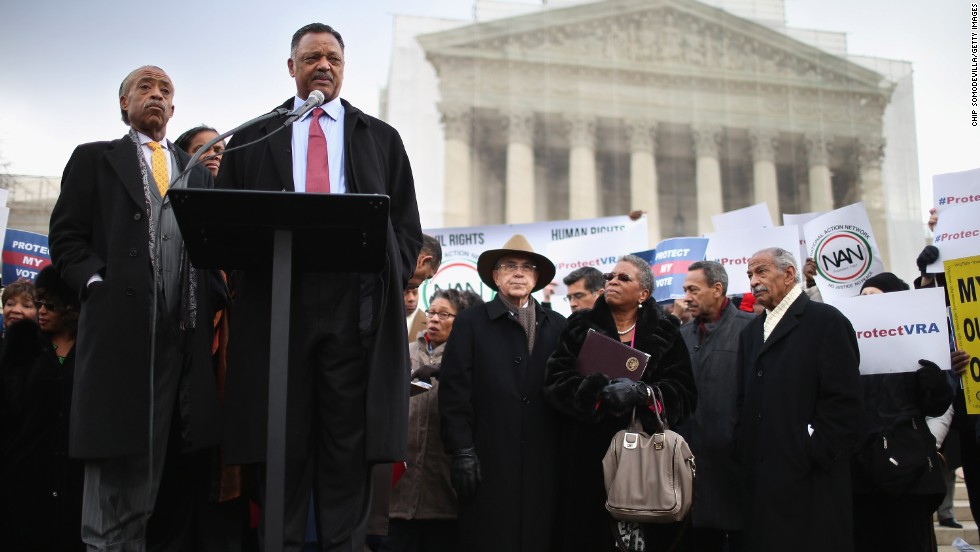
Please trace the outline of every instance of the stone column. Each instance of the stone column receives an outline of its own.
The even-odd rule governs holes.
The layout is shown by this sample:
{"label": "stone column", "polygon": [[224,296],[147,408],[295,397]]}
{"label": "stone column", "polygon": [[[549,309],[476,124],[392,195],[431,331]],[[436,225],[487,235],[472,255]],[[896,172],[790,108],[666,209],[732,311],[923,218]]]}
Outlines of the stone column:
{"label": "stone column", "polygon": [[444,198],[444,226],[449,227],[467,226],[473,224],[472,211],[472,160],[471,155],[472,113],[469,107],[443,107],[441,111],[445,137]]}
{"label": "stone column", "polygon": [[860,188],[861,197],[866,209],[874,232],[874,236],[885,267],[888,268],[889,244],[886,204],[884,195],[882,177],[882,163],[884,155],[885,140],[882,136],[859,137],[857,150],[858,164],[858,181]]}
{"label": "stone column", "polygon": [[829,157],[832,147],[821,135],[809,134],[804,137],[804,143],[807,153],[809,172],[810,212],[816,212],[834,210],[834,204],[829,164]]}
{"label": "stone column", "polygon": [[721,138],[721,127],[714,125],[698,125],[693,128],[692,136],[696,158],[696,179],[697,201],[698,231],[700,235],[714,231],[710,216],[723,213],[723,198],[722,194],[720,166],[718,157]]}
{"label": "stone column", "polygon": [[535,125],[534,113],[527,111],[518,111],[508,114],[504,121],[508,140],[506,165],[505,222],[510,224],[534,222],[535,204],[535,167],[533,146]]}
{"label": "stone column", "polygon": [[749,129],[749,141],[753,164],[753,178],[755,202],[766,202],[774,224],[778,225],[781,221],[781,213],[779,203],[777,175],[775,163],[775,155],[778,145],[778,132],[772,129]]}
{"label": "stone column", "polygon": [[569,219],[575,219],[594,218],[598,216],[598,196],[595,151],[595,137],[596,121],[594,117],[581,116],[569,118],[566,123],[569,135],[570,148],[569,159]]}
{"label": "stone column", "polygon": [[656,150],[656,124],[644,121],[629,121],[626,128],[631,154],[630,162],[631,196],[630,206],[631,210],[642,210],[647,212],[648,226],[649,247],[653,248],[661,240],[657,169],[655,156]]}

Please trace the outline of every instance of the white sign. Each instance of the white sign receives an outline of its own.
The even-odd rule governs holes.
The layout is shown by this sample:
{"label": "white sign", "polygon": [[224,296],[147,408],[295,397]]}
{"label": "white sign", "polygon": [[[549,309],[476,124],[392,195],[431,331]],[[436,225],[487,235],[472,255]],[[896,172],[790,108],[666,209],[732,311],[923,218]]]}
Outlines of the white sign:
{"label": "white sign", "polygon": [[774,226],[768,205],[764,202],[747,207],[712,216],[712,221],[715,232],[719,232],[747,228],[769,228]]}
{"label": "white sign", "polygon": [[926,268],[928,273],[943,273],[943,261],[973,256],[980,254],[980,203],[974,203],[955,207],[945,210],[938,219],[935,229],[932,244],[939,249],[939,257],[937,261]]}
{"label": "white sign", "polygon": [[939,214],[952,207],[980,203],[980,168],[967,171],[942,174],[933,176],[933,195],[934,201],[933,205]]}
{"label": "white sign", "polygon": [[[443,249],[442,265],[435,276],[420,286],[420,305],[423,310],[428,307],[429,298],[436,290],[450,288],[478,293],[488,302],[496,293],[481,281],[476,270],[477,261],[481,253],[487,250],[501,248],[514,234],[521,234],[528,240],[535,252],[546,255],[557,267],[555,280],[560,284],[552,299],[552,307],[568,307],[561,299],[566,293],[561,279],[577,267],[592,266],[602,270],[615,265],[616,259],[623,255],[648,249],[647,217],[632,221],[627,215],[584,220],[568,220],[512,225],[495,225],[438,229],[429,229],[424,232],[438,239]],[[534,294],[538,301],[542,299],[540,291]]]}
{"label": "white sign", "polygon": [[825,211],[821,212],[814,212],[798,214],[783,214],[783,224],[787,226],[796,225],[799,230],[800,258],[803,263],[808,256],[808,253],[802,227],[808,222],[825,213]]}
{"label": "white sign", "polygon": [[[716,261],[723,265],[729,277],[728,295],[746,294],[750,291],[747,273],[748,263],[753,254],[763,249],[774,247],[779,247],[795,254],[798,249],[798,229],[794,226],[784,226],[772,228],[745,228],[713,233],[705,236],[709,240],[704,259]],[[797,273],[801,271],[801,262],[798,258]]]}
{"label": "white sign", "polygon": [[850,320],[855,331],[860,352],[860,373],[865,374],[912,372],[920,368],[919,359],[931,360],[944,370],[950,370],[949,342],[944,291],[941,287],[844,298],[837,300],[834,305]]}
{"label": "white sign", "polygon": [[859,202],[818,216],[804,225],[804,235],[808,250],[807,256],[814,259],[817,267],[815,280],[825,302],[836,304],[836,299],[858,295],[861,285],[869,278],[884,271],[883,266],[864,205]]}

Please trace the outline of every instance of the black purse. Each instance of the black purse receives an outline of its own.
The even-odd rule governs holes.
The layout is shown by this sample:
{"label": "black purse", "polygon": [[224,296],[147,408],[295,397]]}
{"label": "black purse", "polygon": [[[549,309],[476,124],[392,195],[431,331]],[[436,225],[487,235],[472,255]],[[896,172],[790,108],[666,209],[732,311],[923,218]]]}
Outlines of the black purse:
{"label": "black purse", "polygon": [[888,495],[895,496],[905,495],[913,490],[920,479],[930,473],[941,471],[941,465],[935,450],[934,443],[930,444],[920,432],[919,424],[913,418],[911,421],[886,429],[875,434],[858,456],[858,460],[872,483],[877,489]]}

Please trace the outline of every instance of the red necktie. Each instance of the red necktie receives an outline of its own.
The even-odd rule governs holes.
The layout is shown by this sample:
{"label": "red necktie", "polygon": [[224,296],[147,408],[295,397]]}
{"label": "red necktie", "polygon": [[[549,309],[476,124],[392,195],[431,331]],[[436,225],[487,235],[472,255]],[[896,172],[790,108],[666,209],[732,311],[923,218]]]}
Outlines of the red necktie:
{"label": "red necktie", "polygon": [[319,122],[319,117],[326,113],[318,107],[312,110],[308,140],[306,175],[306,192],[315,193],[330,193],[329,162],[326,138]]}

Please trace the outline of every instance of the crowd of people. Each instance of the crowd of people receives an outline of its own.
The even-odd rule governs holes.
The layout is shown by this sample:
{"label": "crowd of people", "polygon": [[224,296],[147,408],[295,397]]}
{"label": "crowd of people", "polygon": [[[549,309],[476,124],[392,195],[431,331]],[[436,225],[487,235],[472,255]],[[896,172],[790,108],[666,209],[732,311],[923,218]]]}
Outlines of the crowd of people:
{"label": "crowd of people", "polygon": [[[911,359],[894,374],[861,375],[856,334],[847,318],[819,298],[812,259],[800,266],[791,252],[776,247],[756,252],[743,274],[730,274],[716,261],[691,263],[680,299],[657,305],[649,263],[624,253],[609,273],[585,267],[563,275],[520,234],[478,256],[477,273],[494,297],[446,288],[420,299],[418,287],[440,269],[440,242],[422,234],[409,162],[397,131],[339,98],[344,72],[344,41],[336,29],[314,22],[293,34],[287,68],[297,87],[278,117],[252,125],[203,152],[203,164],[188,171],[188,187],[323,193],[383,194],[391,197],[384,270],[297,274],[291,283],[289,343],[269,344],[272,304],[279,299],[270,267],[225,272],[192,267],[166,194],[193,156],[219,134],[207,125],[190,129],[172,143],[165,139],[176,87],[164,70],[143,66],[125,76],[118,91],[122,120],[130,129],[122,139],[80,145],[68,162],[49,230],[53,263],[34,282],[11,282],[2,291],[4,333],[0,353],[0,530],[13,550],[188,551],[258,550],[265,538],[269,355],[288,358],[282,540],[285,550],[420,552],[425,551],[630,551],[935,550],[932,516],[940,508],[940,522],[957,523],[941,509],[955,464],[963,465],[972,505],[980,506],[980,450],[975,419],[968,416],[956,381],[970,357],[952,350],[953,374],[942,372],[933,359]],[[647,433],[662,431],[661,418],[688,440],[697,465],[693,512],[682,522],[652,525],[614,519],[606,510],[602,460],[614,435],[636,419]],[[650,355],[638,380],[608,376],[604,366],[579,362],[586,338],[594,332]],[[865,282],[861,294],[890,293],[910,287],[891,273],[881,273]],[[564,282],[572,315],[567,319],[550,308],[550,292],[557,275]],[[279,133],[287,111],[301,107],[314,89],[327,100]],[[922,273],[915,287],[943,285],[941,277],[924,272],[938,252],[928,246],[917,261]],[[751,294],[728,295],[729,278],[748,278]],[[959,439],[961,462],[942,446],[947,434]],[[531,294],[548,290],[542,303]]]}

